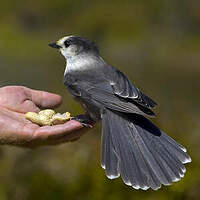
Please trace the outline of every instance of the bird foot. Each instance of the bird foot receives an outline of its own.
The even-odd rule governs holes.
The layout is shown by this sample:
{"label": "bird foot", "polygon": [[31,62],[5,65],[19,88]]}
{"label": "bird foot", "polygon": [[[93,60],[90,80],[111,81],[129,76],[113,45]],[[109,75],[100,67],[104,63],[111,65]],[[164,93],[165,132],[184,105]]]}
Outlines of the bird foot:
{"label": "bird foot", "polygon": [[87,115],[81,114],[83,115],[78,115],[72,118],[72,120],[75,120],[79,122],[85,127],[91,128],[94,126],[92,125],[94,122],[89,115]]}

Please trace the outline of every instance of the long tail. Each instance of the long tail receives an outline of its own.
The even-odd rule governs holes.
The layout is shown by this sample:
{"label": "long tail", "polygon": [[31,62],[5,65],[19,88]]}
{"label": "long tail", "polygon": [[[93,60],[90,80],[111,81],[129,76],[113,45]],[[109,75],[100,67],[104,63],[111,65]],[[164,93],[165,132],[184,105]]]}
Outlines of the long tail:
{"label": "long tail", "polygon": [[187,155],[186,150],[183,146],[179,144],[160,130],[147,119],[139,114],[127,116],[106,109],[102,115],[102,152],[101,165],[106,171],[107,177],[111,179],[121,176],[125,184],[129,185],[136,189],[140,188],[144,190],[151,188],[155,190],[161,187],[161,185],[168,185],[181,179],[186,171],[184,164],[192,161],[191,158]]}

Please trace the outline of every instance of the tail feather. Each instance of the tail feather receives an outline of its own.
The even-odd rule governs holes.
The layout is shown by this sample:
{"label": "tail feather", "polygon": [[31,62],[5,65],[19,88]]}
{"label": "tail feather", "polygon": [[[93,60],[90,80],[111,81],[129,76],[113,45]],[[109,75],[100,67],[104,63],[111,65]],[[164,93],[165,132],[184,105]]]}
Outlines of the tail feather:
{"label": "tail feather", "polygon": [[119,159],[118,159],[113,146],[111,137],[110,128],[110,124],[105,121],[108,121],[107,116],[108,118],[107,114],[102,120],[102,148],[101,146],[102,154],[101,165],[104,170],[106,166],[106,175],[111,179],[116,178],[120,176],[119,165]]}
{"label": "tail feather", "polygon": [[[189,157],[179,146],[171,145],[172,144],[167,141],[166,142],[163,136],[167,134],[163,133],[162,131],[160,137],[155,138],[158,140],[156,140],[154,139],[153,141],[151,137],[148,137],[152,135],[145,134],[141,134],[141,137],[142,135],[144,141],[148,141],[152,140],[151,144],[146,142],[146,144],[155,156],[155,158],[157,158],[161,157],[161,158],[168,166],[171,170],[170,171],[174,174],[175,174],[173,178],[169,183],[178,178],[180,178],[178,173],[177,175],[178,170],[181,175],[183,170],[184,172],[185,170],[185,168],[183,164],[186,159],[189,161]],[[150,144],[151,146],[148,145]],[[161,163],[163,162],[158,162]],[[176,169],[174,168],[177,167]],[[163,171],[164,173],[164,168]]]}
{"label": "tail feather", "polygon": [[[120,165],[121,175],[123,180],[127,185],[131,185],[138,189],[140,184],[143,186],[147,185],[146,184],[145,178],[139,174],[141,174],[141,171],[137,163],[144,164],[142,158],[139,156],[137,157],[133,154],[132,153],[133,148],[136,148],[135,150],[139,150],[137,148],[136,146],[131,146],[131,148],[127,148],[125,147],[131,145],[126,143],[126,140],[123,139],[123,135],[119,135],[120,138],[116,138],[114,135],[113,138],[112,138],[115,145],[116,151],[119,156],[120,161]],[[116,135],[118,132],[118,131],[122,132],[121,128],[122,127],[118,126],[115,132]],[[129,159],[127,160],[126,158],[128,157]]]}
{"label": "tail feather", "polygon": [[155,190],[161,187],[162,184],[169,185],[173,182],[180,180],[181,177],[183,177],[186,170],[183,164],[191,161],[190,157],[186,153],[186,149],[171,138],[161,131],[148,120],[142,116],[135,114],[136,115],[130,114],[129,116],[111,111],[106,109],[102,115],[102,160],[101,158],[102,167],[105,168],[108,178],[116,178],[121,174],[123,180],[126,184],[131,186],[136,189],[140,188],[145,190],[151,188]]}
{"label": "tail feather", "polygon": [[178,147],[180,149],[185,152],[187,151],[185,147],[184,147],[180,144],[178,143],[173,139],[166,134],[163,134],[162,136],[166,142],[170,143],[170,144],[176,148]]}

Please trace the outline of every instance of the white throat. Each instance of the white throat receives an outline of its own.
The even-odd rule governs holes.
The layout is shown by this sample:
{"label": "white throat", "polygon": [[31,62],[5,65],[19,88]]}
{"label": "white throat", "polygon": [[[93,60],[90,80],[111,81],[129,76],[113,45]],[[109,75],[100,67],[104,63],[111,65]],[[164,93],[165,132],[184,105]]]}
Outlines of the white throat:
{"label": "white throat", "polygon": [[64,75],[68,73],[79,72],[81,72],[97,68],[100,66],[101,66],[102,62],[104,62],[102,58],[99,55],[99,57],[91,55],[78,55],[71,57],[66,60],[66,66],[65,70]]}

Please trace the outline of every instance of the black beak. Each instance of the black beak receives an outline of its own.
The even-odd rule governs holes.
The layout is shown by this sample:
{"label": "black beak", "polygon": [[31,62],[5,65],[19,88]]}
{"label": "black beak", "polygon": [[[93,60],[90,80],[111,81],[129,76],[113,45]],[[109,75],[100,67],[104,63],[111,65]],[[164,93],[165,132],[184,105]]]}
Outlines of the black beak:
{"label": "black beak", "polygon": [[49,43],[48,45],[53,48],[60,49],[62,47],[60,46],[55,43]]}

